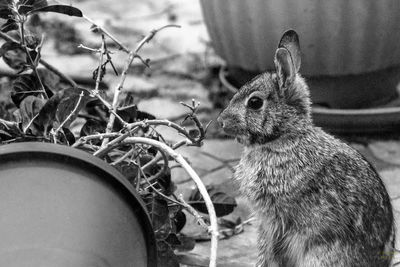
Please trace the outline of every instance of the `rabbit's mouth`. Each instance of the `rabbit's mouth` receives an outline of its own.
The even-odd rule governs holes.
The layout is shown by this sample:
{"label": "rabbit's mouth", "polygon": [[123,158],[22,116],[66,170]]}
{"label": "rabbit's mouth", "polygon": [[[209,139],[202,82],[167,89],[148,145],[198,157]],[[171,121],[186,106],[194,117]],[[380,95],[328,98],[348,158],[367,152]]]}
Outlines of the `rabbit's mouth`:
{"label": "rabbit's mouth", "polygon": [[235,138],[237,141],[237,142],[244,145],[248,143],[248,138],[247,138],[243,136],[238,136],[240,135],[236,136]]}

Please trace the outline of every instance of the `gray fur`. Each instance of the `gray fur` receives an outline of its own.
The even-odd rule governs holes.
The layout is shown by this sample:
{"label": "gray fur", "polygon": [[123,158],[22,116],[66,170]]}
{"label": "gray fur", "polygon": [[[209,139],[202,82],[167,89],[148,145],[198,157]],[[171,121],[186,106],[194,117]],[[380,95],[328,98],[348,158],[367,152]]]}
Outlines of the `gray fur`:
{"label": "gray fur", "polygon": [[[394,248],[395,232],[391,202],[384,185],[376,171],[357,151],[313,125],[310,115],[310,101],[308,88],[304,80],[298,73],[289,82],[279,83],[280,79],[286,79],[290,76],[280,77],[281,73],[263,73],[241,88],[220,116],[219,120],[226,132],[236,137],[245,147],[241,160],[236,169],[235,178],[242,192],[252,203],[260,221],[258,238],[259,254],[257,266],[306,267],[350,266],[371,267],[390,266]],[[255,94],[265,102],[260,110],[253,110],[246,107],[247,99]],[[285,70],[277,59],[277,69]],[[298,42],[290,45],[298,47]],[[291,63],[300,61],[295,58]]]}

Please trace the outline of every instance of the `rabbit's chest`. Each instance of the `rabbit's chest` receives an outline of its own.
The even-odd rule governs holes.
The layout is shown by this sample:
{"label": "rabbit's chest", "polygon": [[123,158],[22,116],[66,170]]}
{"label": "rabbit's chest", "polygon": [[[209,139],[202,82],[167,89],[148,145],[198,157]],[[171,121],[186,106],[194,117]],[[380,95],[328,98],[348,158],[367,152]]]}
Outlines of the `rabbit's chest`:
{"label": "rabbit's chest", "polygon": [[261,151],[252,151],[243,155],[239,164],[236,169],[235,178],[238,182],[243,193],[248,196],[250,200],[257,201],[261,200],[261,202],[267,201],[271,197],[275,197],[290,191],[291,187],[295,185],[297,180],[298,181],[302,180],[305,175],[307,175],[307,169],[302,161],[295,155],[287,153],[280,153],[280,154]]}

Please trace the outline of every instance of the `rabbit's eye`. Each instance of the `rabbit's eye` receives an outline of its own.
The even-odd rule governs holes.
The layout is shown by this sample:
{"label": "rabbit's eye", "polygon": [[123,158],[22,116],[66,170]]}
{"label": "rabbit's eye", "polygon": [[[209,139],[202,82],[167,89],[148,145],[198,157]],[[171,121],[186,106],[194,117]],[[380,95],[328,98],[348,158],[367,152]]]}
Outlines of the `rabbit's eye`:
{"label": "rabbit's eye", "polygon": [[256,110],[260,109],[263,105],[263,100],[261,98],[257,97],[252,97],[248,100],[247,105],[247,107],[251,109]]}

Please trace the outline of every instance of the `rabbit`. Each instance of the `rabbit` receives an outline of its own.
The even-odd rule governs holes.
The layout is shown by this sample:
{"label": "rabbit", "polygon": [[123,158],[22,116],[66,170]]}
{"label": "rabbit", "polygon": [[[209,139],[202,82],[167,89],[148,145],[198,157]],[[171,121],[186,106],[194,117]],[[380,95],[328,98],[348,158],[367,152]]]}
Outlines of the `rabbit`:
{"label": "rabbit", "polygon": [[261,74],[240,88],[231,100],[228,106],[217,119],[226,133],[233,136],[245,146],[234,175],[241,192],[249,201],[259,222],[257,244],[259,249],[256,267],[350,267],[354,266],[371,267],[390,266],[394,251],[395,231],[392,207],[386,188],[373,166],[358,152],[351,147],[313,125],[311,115],[311,103],[308,87],[304,79],[298,72],[301,64],[301,54],[298,34],[293,30],[289,30],[283,34],[274,57],[275,71]]}

